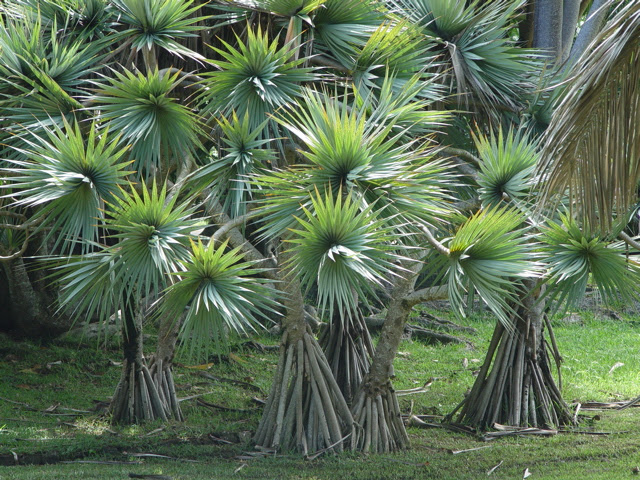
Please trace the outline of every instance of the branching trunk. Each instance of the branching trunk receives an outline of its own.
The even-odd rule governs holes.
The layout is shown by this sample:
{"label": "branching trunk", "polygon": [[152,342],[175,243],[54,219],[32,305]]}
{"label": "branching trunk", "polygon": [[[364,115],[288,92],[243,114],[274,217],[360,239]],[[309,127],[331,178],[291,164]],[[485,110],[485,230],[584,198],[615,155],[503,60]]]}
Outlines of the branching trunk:
{"label": "branching trunk", "polygon": [[510,328],[505,328],[500,323],[496,326],[485,361],[470,393],[453,413],[449,415],[449,420],[459,411],[455,421],[482,429],[490,427],[495,423],[517,426],[550,427],[572,424],[573,418],[568,406],[564,401],[552,375],[551,361],[548,352],[548,345],[543,336],[544,308],[544,301],[534,294],[534,285],[528,281],[526,285],[529,294],[525,295]]}
{"label": "branching trunk", "polygon": [[286,451],[294,450],[307,454],[324,449],[338,451],[344,450],[344,442],[349,435],[353,436],[354,423],[350,411],[323,353],[305,320],[303,300],[299,283],[295,276],[281,271],[282,280],[281,285],[286,313],[283,323],[284,330],[276,374],[254,441],[259,446]]}
{"label": "branching trunk", "polygon": [[373,343],[362,313],[358,310],[351,318],[345,319],[335,318],[323,331],[320,336],[319,341],[339,387],[343,394],[347,403],[351,404],[356,390],[360,385],[370,366],[370,359],[373,355]]}
{"label": "branching trunk", "polygon": [[113,424],[133,424],[155,420],[159,418],[166,421],[169,417],[170,413],[161,398],[151,373],[143,356],[142,329],[142,318],[134,312],[130,305],[126,305],[122,308],[123,340],[124,359],[121,377],[110,406],[111,420]]}
{"label": "branching trunk", "polygon": [[387,314],[374,355],[369,373],[365,378],[356,395],[352,409],[354,419],[358,427],[353,443],[356,450],[368,452],[389,452],[406,448],[410,444],[401,416],[397,398],[391,383],[393,375],[393,361],[397,353],[406,322],[413,306],[406,298],[413,290],[420,266],[419,262],[414,262],[405,274],[408,278],[397,279],[392,292],[392,299],[387,309]]}
{"label": "branching trunk", "polygon": [[595,38],[602,27],[607,17],[608,11],[607,0],[593,0],[592,4],[585,20],[571,49],[567,64],[569,66],[573,65],[577,60],[585,51],[589,45]]}

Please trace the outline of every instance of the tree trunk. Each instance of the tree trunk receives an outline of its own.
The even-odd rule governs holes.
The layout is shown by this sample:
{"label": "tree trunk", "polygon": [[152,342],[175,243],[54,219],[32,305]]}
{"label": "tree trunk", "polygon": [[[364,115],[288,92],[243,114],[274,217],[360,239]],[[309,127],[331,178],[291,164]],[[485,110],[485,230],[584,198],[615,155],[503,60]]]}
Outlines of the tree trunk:
{"label": "tree trunk", "polygon": [[[253,441],[259,446],[284,451],[296,450],[306,455],[324,449],[331,449],[338,452],[344,449],[343,443],[350,433],[353,439],[354,422],[346,402],[334,378],[328,363],[305,320],[303,299],[299,282],[295,276],[283,268],[280,273],[285,308],[286,312],[283,324],[284,330],[275,378],[259,425]],[[288,260],[286,252],[279,257],[285,266]]]}
{"label": "tree trunk", "polygon": [[155,420],[159,418],[166,421],[170,415],[167,405],[163,403],[143,355],[143,349],[142,318],[135,310],[130,299],[122,308],[122,319],[124,359],[121,377],[110,405],[111,421],[115,424],[135,424]]}
{"label": "tree trunk", "polygon": [[366,375],[356,395],[352,409],[354,419],[358,427],[354,441],[354,447],[358,450],[368,452],[388,452],[408,448],[409,440],[401,415],[397,398],[391,382],[393,375],[393,361],[397,353],[405,325],[414,304],[405,299],[413,291],[418,272],[421,266],[420,262],[414,262],[405,274],[410,278],[400,278],[396,280],[392,293],[392,299],[387,309],[387,314],[373,358],[369,374]]}
{"label": "tree trunk", "polygon": [[548,345],[543,335],[545,303],[533,281],[526,281],[522,303],[518,308],[512,325],[507,328],[500,324],[496,326],[485,361],[470,393],[448,418],[452,418],[459,409],[456,421],[481,429],[489,428],[495,423],[517,426],[544,427],[555,427],[574,423],[568,406],[564,401],[552,375],[550,359],[548,353]]}
{"label": "tree trunk", "polygon": [[580,0],[563,0],[563,15],[562,22],[561,55],[558,60],[560,64],[564,63],[568,58],[573,44],[579,18],[580,12]]}
{"label": "tree trunk", "polygon": [[545,50],[551,62],[555,63],[561,58],[562,52],[562,36],[563,14],[563,0],[536,0],[534,10],[534,23],[533,46]]}

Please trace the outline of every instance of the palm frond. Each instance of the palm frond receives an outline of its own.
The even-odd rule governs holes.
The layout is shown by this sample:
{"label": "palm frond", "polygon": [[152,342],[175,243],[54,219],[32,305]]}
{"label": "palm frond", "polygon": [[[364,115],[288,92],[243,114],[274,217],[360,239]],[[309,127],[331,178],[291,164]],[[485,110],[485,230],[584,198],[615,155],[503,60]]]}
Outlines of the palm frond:
{"label": "palm frond", "polygon": [[464,294],[467,290],[465,286],[475,291],[503,324],[509,326],[513,307],[517,302],[518,280],[539,275],[540,269],[530,243],[527,227],[523,225],[524,217],[518,210],[494,207],[477,213],[460,226],[448,243],[449,255],[446,259],[448,266],[445,276],[448,282],[449,297],[453,308],[460,315],[464,316]]}
{"label": "palm frond", "polygon": [[574,80],[557,105],[544,142],[543,160],[538,168],[544,182],[544,204],[553,203],[552,195],[564,195],[567,189],[580,218],[593,228],[605,231],[612,228],[614,218],[625,218],[630,208],[637,202],[637,186],[640,179],[640,108],[640,3],[630,2],[622,5],[617,13],[578,61],[570,76]]}
{"label": "palm frond", "polygon": [[131,156],[134,161],[134,167],[139,173],[148,175],[160,166],[161,161],[166,163],[184,157],[185,153],[192,152],[201,146],[198,137],[201,123],[186,103],[178,100],[176,90],[180,82],[178,73],[159,73],[157,69],[146,74],[139,72],[137,74],[126,70],[122,73],[115,71],[112,78],[105,79],[91,99],[100,122],[122,137],[122,141],[132,145]]}
{"label": "palm frond", "polygon": [[583,298],[589,283],[593,282],[602,295],[604,302],[633,301],[637,298],[640,287],[640,264],[633,260],[627,260],[627,249],[621,244],[612,244],[609,240],[587,226],[581,229],[575,220],[565,213],[558,223],[550,222],[543,230],[541,240],[543,246],[542,250],[548,266],[547,273],[550,297],[556,301],[558,308],[562,306],[566,309],[573,308]]}
{"label": "palm frond", "polygon": [[63,117],[73,122],[73,114],[83,108],[77,99],[89,85],[89,80],[100,66],[100,62],[106,41],[100,40],[89,43],[65,36],[64,30],[48,29],[43,26],[40,16],[15,14],[0,21],[0,100],[3,112],[0,131],[0,141],[12,147],[25,148],[21,135],[27,131],[46,138],[46,129],[53,126],[64,127]]}
{"label": "palm frond", "polygon": [[42,84],[46,77],[70,95],[83,94],[82,86],[87,83],[94,71],[101,67],[100,62],[107,41],[103,39],[90,42],[65,37],[63,30],[54,29],[50,31],[43,26],[40,17],[33,18],[21,16],[10,17],[0,22],[0,63],[6,76],[0,84],[0,91],[10,88],[13,81],[28,87],[52,88],[50,84]]}
{"label": "palm frond", "polygon": [[2,170],[7,174],[5,188],[10,188],[10,196],[16,199],[15,206],[36,207],[32,220],[49,230],[48,236],[55,238],[54,247],[61,245],[64,251],[70,251],[77,245],[84,250],[91,249],[91,243],[98,240],[100,218],[104,218],[104,201],[113,202],[124,184],[124,177],[128,174],[126,162],[121,161],[127,149],[118,146],[119,138],[110,136],[106,131],[98,137],[96,125],[92,125],[84,132],[77,122],[72,125],[64,121],[64,130],[54,125],[50,127],[42,126],[47,136],[41,137],[36,132],[22,140],[28,145],[20,152],[26,160],[6,160],[11,166]]}
{"label": "palm frond", "polygon": [[103,322],[107,322],[124,304],[122,284],[118,283],[118,278],[114,269],[115,261],[114,251],[102,250],[83,255],[76,255],[68,257],[62,261],[59,257],[51,262],[57,263],[51,276],[60,286],[58,308],[64,311],[77,321],[81,321],[97,317]]}
{"label": "palm frond", "polygon": [[219,353],[227,348],[229,332],[242,333],[252,332],[261,327],[260,319],[265,317],[267,312],[274,313],[277,302],[273,295],[275,289],[269,288],[268,281],[260,277],[261,269],[255,267],[249,262],[244,261],[238,249],[228,250],[226,242],[216,246],[212,242],[205,246],[199,241],[191,244],[191,256],[182,262],[184,271],[180,272],[180,278],[168,288],[163,297],[159,312],[177,317],[187,310],[180,332],[182,345],[188,348],[192,357],[207,358],[212,346]]}
{"label": "palm frond", "polygon": [[417,25],[428,35],[432,37],[442,38],[446,41],[453,41],[456,36],[471,24],[474,19],[478,2],[466,2],[462,0],[390,0],[390,4],[392,12],[410,20]]}

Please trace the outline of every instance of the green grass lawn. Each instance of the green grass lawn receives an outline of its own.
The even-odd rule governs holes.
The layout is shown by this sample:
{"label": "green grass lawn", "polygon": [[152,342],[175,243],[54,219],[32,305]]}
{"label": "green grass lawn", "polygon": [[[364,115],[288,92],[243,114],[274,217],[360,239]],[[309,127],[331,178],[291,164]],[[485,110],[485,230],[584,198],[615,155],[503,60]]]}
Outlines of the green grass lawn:
{"label": "green grass lawn", "polygon": [[[249,441],[260,417],[260,400],[266,397],[277,359],[275,353],[238,346],[229,357],[214,357],[210,366],[193,365],[179,357],[175,380],[180,398],[201,395],[201,399],[224,408],[206,408],[194,398],[182,403],[187,422],[123,427],[110,426],[102,413],[105,403],[114,390],[120,373],[118,346],[100,347],[68,341],[48,345],[23,342],[0,336],[0,463],[0,479],[125,479],[130,473],[167,476],[176,479],[423,479],[523,478],[524,469],[531,471],[530,479],[606,479],[635,478],[632,469],[640,464],[640,409],[581,411],[583,420],[577,432],[563,433],[550,437],[512,437],[483,442],[476,437],[439,428],[409,428],[412,449],[400,453],[380,455],[327,455],[311,461],[292,455],[258,456]],[[553,323],[559,348],[564,359],[562,370],[563,393],[569,402],[619,401],[640,395],[640,326],[634,317],[601,318],[585,311],[580,322],[569,323],[556,319]],[[400,396],[402,412],[435,415],[447,414],[458,404],[474,379],[474,371],[480,369],[494,324],[490,317],[477,315],[460,322],[477,329],[477,334],[467,335],[475,348],[462,344],[427,344],[414,340],[403,341],[395,366],[395,386],[400,391],[428,385],[425,392]],[[264,344],[277,344],[279,338],[266,336],[258,340]],[[446,312],[430,310],[433,314],[448,319]],[[202,372],[226,381],[202,377]],[[486,472],[497,466],[488,478]]]}

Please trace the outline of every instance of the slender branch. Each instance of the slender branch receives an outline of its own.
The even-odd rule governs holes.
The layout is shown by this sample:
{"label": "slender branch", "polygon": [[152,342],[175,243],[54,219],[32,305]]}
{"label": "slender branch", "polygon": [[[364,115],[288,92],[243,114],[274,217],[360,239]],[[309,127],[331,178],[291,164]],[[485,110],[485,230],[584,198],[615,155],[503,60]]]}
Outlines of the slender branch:
{"label": "slender branch", "polygon": [[461,172],[466,175],[477,181],[479,165],[481,161],[478,157],[465,150],[452,147],[444,147],[440,152],[451,156],[450,158],[454,161]]}
{"label": "slender branch", "polygon": [[4,224],[0,225],[1,228],[15,230],[28,230],[42,223],[45,217],[40,216],[30,221],[26,221],[26,216],[22,214],[5,210],[0,210],[0,216],[10,217],[22,220],[22,223],[17,225],[11,224]]}
{"label": "slender branch", "polygon": [[447,256],[450,254],[450,250],[435,238],[429,228],[425,226],[426,227],[422,227],[423,232],[431,245],[440,253]]}
{"label": "slender branch", "polygon": [[183,70],[174,67],[162,68],[164,69],[159,70],[159,76],[162,77],[166,74],[173,75],[177,74],[180,79],[180,82],[185,84],[187,86],[193,86],[197,88],[203,88],[201,83],[204,79],[201,77],[192,73],[183,71]]}
{"label": "slender branch", "polygon": [[481,163],[480,159],[471,153],[466,150],[452,147],[443,147],[440,151],[446,154],[458,157],[472,164],[477,167]]}
{"label": "slender branch", "polygon": [[619,237],[620,238],[625,241],[626,244],[635,249],[640,251],[640,242],[639,242],[624,232],[620,232]]}
{"label": "slender branch", "polygon": [[30,238],[28,229],[41,221],[42,217],[41,217],[35,221],[27,222],[25,215],[19,213],[8,211],[0,211],[0,216],[15,218],[22,221],[21,225],[5,224],[0,225],[0,228],[16,230],[25,230],[25,238],[21,247],[19,250],[7,256],[0,255],[0,262],[9,262],[23,255],[28,247]]}
{"label": "slender branch", "polygon": [[[268,278],[274,280],[278,280],[274,262],[271,258],[266,257],[249,242],[237,227],[231,226],[223,231],[223,234],[219,235],[219,240],[228,239],[231,246],[240,248],[246,259],[273,268],[268,268],[264,271],[264,275]],[[223,207],[217,199],[211,201],[210,207],[212,214],[222,226],[221,229],[232,222],[230,218],[224,211]]]}
{"label": "slender branch", "polygon": [[27,234],[23,243],[19,251],[15,252],[11,255],[5,256],[0,255],[0,262],[7,262],[15,259],[23,255],[25,251],[26,251],[29,243],[29,235]]}
{"label": "slender branch", "polygon": [[225,223],[218,229],[216,231],[211,238],[215,243],[226,237],[231,230],[238,227],[242,225],[249,219],[254,215],[251,214],[245,214],[231,219]]}
{"label": "slender branch", "polygon": [[310,62],[315,65],[319,66],[326,67],[339,71],[347,75],[351,75],[351,70],[337,62],[329,58],[322,55],[315,55],[310,58]]}
{"label": "slender branch", "polygon": [[445,285],[429,287],[414,291],[404,297],[403,301],[408,306],[412,307],[420,303],[436,300],[443,300],[448,298],[448,286]]}

